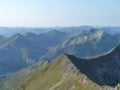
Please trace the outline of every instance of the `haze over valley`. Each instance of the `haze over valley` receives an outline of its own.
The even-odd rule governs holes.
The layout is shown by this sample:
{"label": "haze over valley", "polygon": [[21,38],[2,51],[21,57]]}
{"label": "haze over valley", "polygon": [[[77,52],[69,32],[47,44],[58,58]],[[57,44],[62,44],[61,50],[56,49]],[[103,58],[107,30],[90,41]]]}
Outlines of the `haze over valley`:
{"label": "haze over valley", "polygon": [[120,0],[0,0],[0,90],[120,90]]}

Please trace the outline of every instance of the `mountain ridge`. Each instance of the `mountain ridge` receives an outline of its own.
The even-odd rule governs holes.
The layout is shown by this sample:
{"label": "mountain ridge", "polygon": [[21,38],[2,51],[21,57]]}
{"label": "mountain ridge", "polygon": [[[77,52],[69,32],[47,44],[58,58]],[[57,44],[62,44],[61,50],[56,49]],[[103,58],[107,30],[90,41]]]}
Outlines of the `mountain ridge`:
{"label": "mountain ridge", "polygon": [[57,47],[54,50],[53,52],[53,50],[48,52],[47,54],[42,57],[42,59],[46,58],[47,60],[47,56],[50,60],[52,57],[52,59],[56,57],[57,56],[58,56],[63,53],[66,53],[71,54],[76,56],[76,57],[88,59],[87,58],[95,57],[97,55],[102,55],[102,54],[107,52],[111,49],[115,47],[119,44],[119,40],[116,36],[112,35],[111,35],[107,33],[102,30],[101,30],[92,29],[88,31],[84,31],[76,35],[70,37]]}
{"label": "mountain ridge", "polygon": [[[27,81],[19,86],[18,88],[19,88],[18,90],[22,89],[24,86],[25,90],[56,90],[66,90],[65,88],[72,90],[100,90],[104,88],[105,90],[109,88],[111,90],[112,90],[112,87],[110,86],[104,85],[106,86],[96,83],[97,81],[98,83],[97,78],[95,81],[96,75],[94,75],[94,71],[92,74],[90,67],[86,66],[88,63],[89,65],[88,60],[85,60],[74,57],[76,56],[65,54],[63,54],[61,55],[55,59],[50,63],[49,62],[48,66],[40,70],[43,70],[37,73],[32,75],[35,78],[29,78],[28,81]],[[48,78],[48,82],[44,81],[46,77],[47,80]],[[92,78],[88,76],[93,75]],[[43,76],[41,78],[41,74],[45,76]],[[44,85],[40,84],[43,83],[44,83]],[[65,85],[65,86],[62,85],[66,84]],[[36,83],[38,84],[33,84]],[[58,73],[59,71],[59,75]],[[91,75],[90,73],[91,71]],[[52,83],[51,81],[52,79]],[[53,84],[50,84],[51,83]]]}
{"label": "mountain ridge", "polygon": [[56,35],[56,32],[51,35],[47,35],[48,33],[41,34],[37,35],[30,32],[29,32],[25,35],[19,34],[19,33],[14,35],[11,37],[5,39],[0,45],[0,74],[4,74],[6,73],[13,72],[17,71],[34,63],[38,61],[40,57],[46,53],[53,47],[57,46],[58,44],[63,42],[62,38],[66,39],[65,38],[67,34],[63,32],[59,31],[58,30]]}
{"label": "mountain ridge", "polygon": [[[36,71],[28,75],[30,76],[16,85],[18,87],[14,86],[15,90],[55,90],[66,90],[66,88],[69,90],[108,90],[115,90],[115,85],[116,87],[119,82],[120,84],[120,79],[119,81],[120,75],[119,69],[120,65],[120,55],[119,57],[120,51],[120,45],[118,45],[118,46],[106,54],[100,57],[89,59],[82,59],[78,58],[73,55],[70,55],[65,53],[59,56],[50,62],[46,64],[41,68],[34,66],[36,67]],[[32,66],[31,69],[32,67],[34,71],[34,69]],[[37,65],[39,65],[38,63]]]}

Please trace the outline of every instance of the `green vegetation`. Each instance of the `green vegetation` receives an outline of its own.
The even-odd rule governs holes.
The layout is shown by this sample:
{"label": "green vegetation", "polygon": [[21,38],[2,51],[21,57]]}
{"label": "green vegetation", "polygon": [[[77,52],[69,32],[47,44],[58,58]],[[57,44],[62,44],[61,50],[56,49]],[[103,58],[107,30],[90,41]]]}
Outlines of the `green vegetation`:
{"label": "green vegetation", "polygon": [[120,90],[120,84],[118,84],[116,88],[118,89],[116,90]]}
{"label": "green vegetation", "polygon": [[[52,61],[48,63],[49,62],[42,62],[44,61],[36,62],[38,63],[32,65],[32,66],[15,73],[10,75],[8,75],[8,77],[4,79],[0,79],[2,81],[0,84],[0,90],[37,90],[109,90],[115,90],[111,87],[109,87],[106,85],[102,86],[97,83],[96,81],[100,82],[99,81],[99,80],[91,69],[91,65],[89,64],[94,63],[93,60],[84,60],[73,57],[75,56],[69,55],[67,55],[63,54],[56,58]],[[80,72],[79,69],[79,67],[81,71],[84,71],[84,73]],[[112,80],[114,80],[115,77],[114,76]],[[108,80],[105,77],[106,81]],[[98,64],[102,65],[101,63]],[[95,79],[97,80],[92,80]],[[118,88],[119,90],[119,87]]]}
{"label": "green vegetation", "polygon": [[16,88],[16,86],[17,86],[27,78],[33,73],[37,71],[37,70],[43,68],[41,67],[47,64],[47,62],[39,61],[41,62],[38,62],[29,67],[15,73],[7,75],[6,78],[0,78],[0,83],[1,87],[0,85],[0,90],[12,90],[12,88]]}
{"label": "green vegetation", "polygon": [[[27,89],[25,90],[29,90],[33,88],[33,89],[34,90],[34,88],[35,86],[36,88],[35,89],[37,90],[45,90],[46,89],[47,90],[48,89],[57,83],[58,81],[62,76],[66,70],[66,66],[59,65],[61,61],[61,59],[63,56],[58,57],[60,58],[56,58],[58,59],[49,64],[44,66],[41,70],[36,72],[32,74],[30,78],[25,82],[22,83],[24,84],[20,86],[20,89],[21,90],[22,87],[23,89],[23,87]],[[35,84],[37,83],[41,85],[39,85]]]}
{"label": "green vegetation", "polygon": [[71,61],[71,59],[70,61],[66,55],[61,55],[50,63],[48,64],[46,64],[39,69],[35,72],[31,73],[31,75],[21,83],[18,85],[17,90],[100,90],[101,88],[105,88],[107,87],[102,87],[96,84],[89,79],[83,74],[79,72],[78,71]]}
{"label": "green vegetation", "polygon": [[[116,86],[116,90],[120,90],[120,85],[117,83],[120,83],[120,79],[119,81],[120,75],[119,76],[120,68],[120,55],[119,57],[120,51],[120,46],[116,47],[115,47],[120,41],[120,34],[116,35],[117,34],[113,35],[107,33],[102,30],[99,30],[93,29],[91,30],[82,32],[73,36],[68,34],[68,33],[55,30],[50,31],[46,33],[37,35],[32,33],[27,33],[24,35],[17,34],[12,36],[13,37],[4,37],[0,36],[0,90],[114,90],[115,85]],[[74,56],[76,56],[82,58],[89,58],[87,59],[79,59]],[[72,55],[62,54],[63,53],[73,54]],[[36,62],[39,60],[44,60],[42,61]],[[109,52],[106,51],[110,50]],[[56,58],[53,60],[51,59]]]}

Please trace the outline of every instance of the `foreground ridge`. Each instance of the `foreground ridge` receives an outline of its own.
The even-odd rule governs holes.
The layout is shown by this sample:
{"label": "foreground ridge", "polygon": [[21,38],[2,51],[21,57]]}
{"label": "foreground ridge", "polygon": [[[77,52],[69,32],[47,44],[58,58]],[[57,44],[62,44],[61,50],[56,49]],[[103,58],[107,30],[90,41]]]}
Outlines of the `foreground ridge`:
{"label": "foreground ridge", "polygon": [[[74,56],[75,55],[63,54],[61,55],[56,58],[50,62],[44,62],[44,60],[41,64],[41,61],[35,64],[30,67],[20,71],[16,74],[12,76],[10,76],[9,82],[7,82],[2,86],[6,86],[6,83],[7,83],[7,87],[10,90],[11,90],[14,88],[16,90],[115,90],[117,89],[113,89],[120,83],[119,77],[120,79],[120,69],[119,71],[120,63],[120,55],[119,57],[120,51],[120,46],[118,46],[112,50],[106,54],[105,54],[102,56],[91,59],[80,59]],[[11,83],[11,79],[13,84],[14,85],[8,85]],[[17,81],[17,84],[14,83]],[[19,79],[17,78],[21,78],[21,80]],[[1,90],[5,90],[7,89],[3,89]],[[117,88],[120,86],[116,87]]]}
{"label": "foreground ridge", "polygon": [[[98,58],[92,59],[81,59],[74,57],[76,56],[65,54],[63,54],[58,57],[51,62],[43,68],[38,72],[32,74],[33,77],[34,75],[34,78],[30,78],[21,85],[18,87],[21,88],[25,87],[26,89],[27,90],[63,90],[99,90],[105,90],[109,89],[111,90],[119,83],[115,75],[115,73],[113,74],[109,73],[109,70],[113,70],[109,65],[111,66],[111,61],[111,60],[103,60],[106,59],[107,59],[112,52],[104,56]],[[107,65],[105,65],[106,63]],[[114,66],[113,68],[115,68]],[[35,84],[36,83],[38,84]]]}

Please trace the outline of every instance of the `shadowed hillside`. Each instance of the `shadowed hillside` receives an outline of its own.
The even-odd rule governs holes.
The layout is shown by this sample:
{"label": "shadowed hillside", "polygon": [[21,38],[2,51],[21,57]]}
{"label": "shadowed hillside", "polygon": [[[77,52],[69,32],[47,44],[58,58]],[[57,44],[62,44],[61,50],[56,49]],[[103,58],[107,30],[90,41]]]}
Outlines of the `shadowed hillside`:
{"label": "shadowed hillside", "polygon": [[[102,88],[110,88],[117,86],[118,83],[120,83],[120,79],[119,81],[120,76],[120,72],[119,68],[120,62],[120,55],[119,57],[120,51],[120,46],[118,46],[112,51],[107,54],[97,58],[91,59],[79,59],[72,55],[69,55],[65,54],[60,56],[54,60],[38,72],[32,74],[32,78],[27,79],[24,83],[19,86],[19,88],[24,88],[27,90],[65,90],[66,87],[68,90],[98,90]],[[88,89],[87,87],[91,88],[92,89]],[[63,88],[65,89],[62,89]]]}

